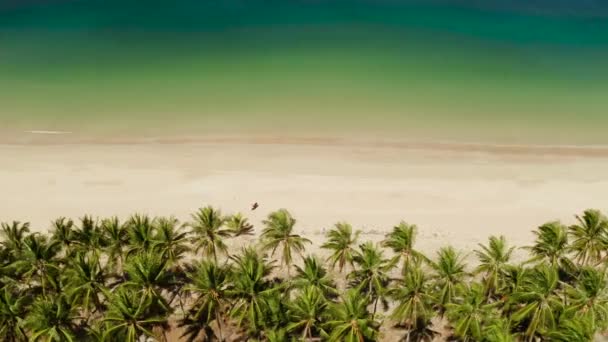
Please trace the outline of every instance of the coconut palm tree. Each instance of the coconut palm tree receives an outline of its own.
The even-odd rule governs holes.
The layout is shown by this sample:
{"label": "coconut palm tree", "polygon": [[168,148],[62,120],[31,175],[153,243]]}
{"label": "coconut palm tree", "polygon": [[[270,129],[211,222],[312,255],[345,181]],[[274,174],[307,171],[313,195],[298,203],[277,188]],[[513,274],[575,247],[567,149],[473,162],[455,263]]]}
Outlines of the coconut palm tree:
{"label": "coconut palm tree", "polygon": [[485,291],[484,286],[478,283],[473,283],[469,285],[462,284],[459,289],[460,295],[457,296],[452,303],[446,304],[448,318],[454,330],[454,335],[462,341],[480,341],[483,337],[483,326],[487,323],[497,318],[497,313],[496,308],[499,303],[489,303],[485,302]]}
{"label": "coconut palm tree", "polygon": [[531,261],[539,261],[537,262],[548,261],[553,266],[558,266],[560,261],[562,261],[568,252],[568,238],[566,228],[564,225],[556,221],[554,222],[550,222],[540,226],[537,230],[533,232],[536,237],[534,245],[527,247],[534,257]]}
{"label": "coconut palm tree", "polygon": [[397,255],[396,258],[402,261],[404,270],[406,269],[413,263],[420,261],[428,261],[428,258],[418,251],[414,249],[414,245],[417,231],[417,227],[414,225],[410,225],[402,221],[399,225],[395,226],[391,232],[386,235],[385,239],[382,243],[383,246],[391,249]]}
{"label": "coconut palm tree", "polygon": [[227,219],[226,224],[227,227],[230,231],[233,237],[248,235],[254,235],[254,228],[252,224],[248,222],[248,219],[240,213],[236,214],[232,215]]}
{"label": "coconut palm tree", "polygon": [[458,252],[451,246],[440,248],[437,254],[439,259],[435,262],[431,262],[431,266],[434,271],[432,278],[433,280],[433,286],[436,293],[434,296],[436,298],[439,311],[442,315],[445,311],[447,304],[452,303],[455,296],[457,286],[463,283],[468,274],[465,269],[464,256]]}
{"label": "coconut palm tree", "polygon": [[540,264],[530,271],[524,279],[524,283],[521,289],[513,294],[511,300],[517,304],[518,308],[512,315],[513,321],[520,324],[525,328],[524,337],[531,341],[539,335],[555,329],[559,316],[563,310],[563,304],[557,293],[559,284],[558,274],[556,269],[552,266],[547,264]]}
{"label": "coconut palm tree", "polygon": [[103,233],[96,219],[89,215],[86,215],[80,219],[81,223],[79,228],[75,230],[75,237],[74,244],[77,250],[83,253],[95,252],[99,256],[103,247],[105,247],[105,242],[103,237]]}
{"label": "coconut palm tree", "polygon": [[62,342],[67,341],[77,341],[77,325],[74,323],[77,318],[75,310],[69,303],[64,296],[60,295],[54,298],[39,298],[32,306],[31,310],[25,320],[25,325],[29,331],[29,340],[32,341]]}
{"label": "coconut palm tree", "polygon": [[319,289],[326,298],[335,298],[338,294],[335,283],[327,273],[321,262],[314,256],[306,256],[302,267],[296,265],[296,274],[293,280],[293,284],[296,288],[303,289],[311,286]]}
{"label": "coconut palm tree", "polygon": [[596,337],[596,330],[593,329],[593,324],[591,320],[588,316],[580,317],[568,317],[561,320],[555,329],[547,333],[548,340],[553,341],[561,342],[584,341],[589,341],[598,340]]}
{"label": "coconut palm tree", "polygon": [[291,333],[296,333],[302,341],[306,340],[311,341],[315,338],[318,338],[325,333],[322,328],[326,314],[328,303],[322,292],[318,287],[308,286],[303,289],[294,300],[289,303],[288,316],[291,323],[287,326],[287,331]]}
{"label": "coconut palm tree", "polygon": [[395,266],[396,260],[389,260],[384,258],[381,250],[371,242],[367,242],[359,246],[360,250],[354,257],[354,262],[358,267],[346,277],[350,280],[350,286],[358,289],[363,294],[367,295],[370,301],[373,302],[373,307],[372,320],[375,316],[378,302],[381,301],[385,310],[389,306],[386,299],[387,291],[387,287],[390,281],[389,273]]}
{"label": "coconut palm tree", "polygon": [[125,269],[127,276],[127,280],[122,286],[131,287],[140,291],[140,295],[151,298],[152,300],[151,304],[160,306],[164,311],[170,311],[169,304],[163,296],[163,290],[169,290],[175,285],[172,274],[168,272],[168,259],[153,251],[140,253],[129,259],[125,265]]}
{"label": "coconut palm tree", "polygon": [[328,308],[328,317],[325,326],[327,333],[327,341],[332,342],[357,342],[376,341],[379,333],[379,322],[373,319],[367,308],[370,303],[368,299],[369,297],[362,294],[356,289],[350,289],[344,295],[339,303],[331,303]]}
{"label": "coconut palm tree", "polygon": [[117,341],[134,342],[139,341],[141,336],[159,338],[153,331],[154,327],[167,324],[167,320],[166,313],[158,311],[153,304],[153,299],[149,296],[142,296],[140,292],[130,288],[121,286],[116,291],[105,293],[109,300],[108,305],[108,309],[105,314],[103,320],[105,327],[102,338],[105,341]]}
{"label": "coconut palm tree", "polygon": [[573,240],[571,244],[570,248],[575,254],[575,260],[579,263],[585,265],[598,263],[603,258],[603,254],[608,250],[608,221],[604,215],[598,210],[585,210],[582,216],[575,215],[579,224],[571,225],[568,229],[569,233]]}
{"label": "coconut palm tree", "polygon": [[431,320],[435,315],[433,308],[435,300],[432,296],[431,289],[431,285],[428,278],[419,263],[413,263],[407,270],[403,272],[403,278],[397,280],[389,289],[388,295],[396,304],[390,316],[391,320],[395,321],[398,327],[402,327],[408,330],[404,339],[408,342],[411,338],[418,341],[432,340],[438,333],[431,329]]}
{"label": "coconut palm tree", "polygon": [[23,330],[22,321],[26,315],[28,307],[31,301],[31,297],[19,291],[19,289],[13,286],[5,285],[0,291],[0,338],[4,341],[14,342],[27,340],[26,332]]}
{"label": "coconut palm tree", "polygon": [[101,224],[100,224],[104,240],[106,244],[104,251],[108,258],[108,264],[116,273],[121,274],[123,271],[122,267],[124,262],[123,256],[125,247],[127,246],[129,237],[125,226],[120,223],[117,217],[112,217],[110,218],[102,219]]}
{"label": "coconut palm tree", "polygon": [[30,226],[29,222],[21,223],[18,221],[13,221],[10,225],[7,223],[1,223],[1,229],[0,233],[2,237],[2,241],[1,243],[6,249],[13,260],[17,260],[24,247],[24,242],[25,237],[29,235],[30,230]]}
{"label": "coconut palm tree", "polygon": [[162,217],[157,220],[157,227],[154,238],[153,246],[168,262],[168,267],[178,266],[185,253],[189,252],[190,248],[187,244],[189,235],[178,226],[178,220],[173,217],[166,218]]}
{"label": "coconut palm tree", "polygon": [[223,239],[230,237],[231,231],[224,227],[226,220],[222,215],[221,211],[217,210],[210,206],[208,206],[198,210],[192,217],[193,221],[188,224],[192,230],[193,236],[191,240],[195,248],[195,252],[202,250],[203,254],[207,256],[213,256],[216,265],[218,261],[218,253],[227,254],[227,247]]}
{"label": "coconut palm tree", "polygon": [[483,275],[483,282],[485,286],[487,295],[492,296],[504,286],[504,284],[506,273],[506,268],[510,260],[515,247],[508,247],[506,240],[504,236],[497,237],[495,236],[490,236],[488,245],[479,244],[480,250],[475,250],[474,252],[479,260],[479,264],[473,273]]}
{"label": "coconut palm tree", "polygon": [[565,312],[572,316],[588,318],[593,331],[601,330],[602,331],[608,328],[608,292],[607,277],[604,271],[597,270],[591,267],[584,267],[581,271],[576,282],[576,286],[566,284],[566,290],[567,300],[569,305]]}
{"label": "coconut palm tree", "polygon": [[515,342],[516,340],[515,336],[511,332],[509,320],[506,318],[502,317],[493,320],[483,326],[482,333],[484,342]]}
{"label": "coconut palm tree", "polygon": [[199,335],[199,331],[209,327],[212,322],[216,322],[219,340],[223,342],[222,324],[224,311],[227,307],[229,298],[228,292],[231,286],[232,269],[227,266],[221,266],[209,261],[204,260],[196,264],[193,272],[187,274],[189,282],[183,289],[188,293],[196,296],[193,302],[185,320],[182,320],[182,326],[187,326],[186,335],[193,340]]}
{"label": "coconut palm tree", "polygon": [[353,233],[352,226],[345,222],[340,222],[335,224],[334,228],[327,232],[326,237],[328,241],[321,246],[321,248],[328,249],[334,252],[332,254],[328,259],[331,263],[331,267],[334,268],[338,264],[340,274],[347,263],[354,267],[353,261],[356,251],[355,247],[357,242],[360,231],[358,230]]}
{"label": "coconut palm tree", "polygon": [[313,242],[297,234],[294,234],[293,229],[296,221],[286,209],[280,209],[280,210],[270,213],[267,218],[263,223],[265,227],[261,234],[262,244],[262,250],[271,250],[271,258],[278,248],[282,251],[281,263],[287,268],[288,276],[289,277],[290,268],[292,264],[292,253],[297,252],[301,256],[305,249],[304,244]]}
{"label": "coconut palm tree", "polygon": [[150,251],[155,243],[154,239],[156,232],[155,222],[146,215],[137,214],[133,215],[126,221],[125,226],[128,236],[128,243],[125,255],[128,257],[140,253]]}
{"label": "coconut palm tree", "polygon": [[276,292],[282,289],[274,285],[268,278],[273,269],[273,265],[268,262],[265,256],[258,255],[258,252],[251,248],[246,248],[242,250],[241,254],[231,257],[235,263],[235,268],[233,280],[233,286],[228,292],[233,304],[230,310],[230,316],[235,319],[238,326],[246,329],[248,333],[255,336],[259,335],[266,324],[266,315],[269,309],[269,298]]}
{"label": "coconut palm tree", "polygon": [[75,242],[76,238],[76,233],[73,220],[60,217],[53,222],[51,232],[52,240],[57,241],[61,245],[65,252],[66,257],[71,255],[71,245]]}
{"label": "coconut palm tree", "polygon": [[25,271],[24,275],[30,285],[32,279],[35,279],[41,287],[43,296],[46,296],[46,292],[49,285],[57,286],[53,274],[58,272],[57,258],[60,248],[59,242],[55,241],[47,241],[46,235],[32,234],[23,239],[23,252],[19,260],[15,261],[12,266],[16,269]]}
{"label": "coconut palm tree", "polygon": [[70,258],[67,266],[63,272],[63,280],[66,285],[66,289],[71,305],[80,307],[84,312],[85,316],[89,317],[89,312],[103,310],[101,297],[105,288],[106,275],[104,270],[100,265],[99,258],[94,252],[87,255],[80,253]]}

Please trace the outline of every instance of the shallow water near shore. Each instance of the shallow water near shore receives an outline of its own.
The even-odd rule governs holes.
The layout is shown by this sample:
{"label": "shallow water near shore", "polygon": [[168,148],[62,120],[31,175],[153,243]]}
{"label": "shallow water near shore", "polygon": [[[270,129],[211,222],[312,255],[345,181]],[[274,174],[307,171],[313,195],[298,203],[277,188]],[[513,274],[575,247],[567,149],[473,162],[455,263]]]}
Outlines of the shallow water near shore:
{"label": "shallow water near shore", "polygon": [[607,144],[608,95],[608,22],[602,11],[553,9],[547,12],[529,9],[447,5],[442,3],[361,3],[347,7],[329,3],[291,3],[275,6],[252,3],[209,9],[184,0],[175,8],[142,9],[133,3],[99,3],[25,8],[8,8],[0,12],[0,33],[3,39],[0,63],[0,117],[5,140],[15,140],[27,131],[66,131],[100,138],[114,136],[134,138],[247,134],[386,137],[409,140],[541,144]]}

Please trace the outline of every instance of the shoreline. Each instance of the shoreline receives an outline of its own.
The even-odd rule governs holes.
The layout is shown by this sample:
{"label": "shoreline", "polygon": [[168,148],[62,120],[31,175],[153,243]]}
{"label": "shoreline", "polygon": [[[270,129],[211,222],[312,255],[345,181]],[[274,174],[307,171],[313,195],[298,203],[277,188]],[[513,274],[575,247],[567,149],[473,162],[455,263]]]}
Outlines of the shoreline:
{"label": "shoreline", "polygon": [[301,135],[225,135],[146,137],[132,137],[128,138],[120,137],[101,138],[80,136],[76,133],[67,131],[27,131],[28,136],[24,136],[19,139],[0,139],[0,146],[35,146],[80,145],[104,146],[121,145],[208,145],[271,145],[335,147],[367,148],[413,150],[462,153],[483,153],[493,155],[552,156],[577,157],[591,157],[608,158],[608,145],[588,144],[551,144],[497,143],[449,140],[387,139],[356,137],[336,137]]}

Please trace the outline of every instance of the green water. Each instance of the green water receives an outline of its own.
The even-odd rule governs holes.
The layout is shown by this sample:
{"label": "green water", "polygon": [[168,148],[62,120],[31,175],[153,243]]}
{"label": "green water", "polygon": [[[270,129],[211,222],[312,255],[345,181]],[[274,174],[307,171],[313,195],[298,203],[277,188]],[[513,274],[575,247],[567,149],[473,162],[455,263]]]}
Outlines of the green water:
{"label": "green water", "polygon": [[45,130],[69,130],[103,136],[115,134],[139,136],[261,133],[333,135],[352,134],[408,138],[520,143],[575,144],[608,144],[608,19],[599,11],[551,12],[449,5],[342,3],[311,4],[299,2],[246,5],[236,1],[202,6],[190,1],[175,2],[182,6],[143,8],[135,3],[59,1],[51,5],[8,8],[0,12],[0,116],[2,131]]}

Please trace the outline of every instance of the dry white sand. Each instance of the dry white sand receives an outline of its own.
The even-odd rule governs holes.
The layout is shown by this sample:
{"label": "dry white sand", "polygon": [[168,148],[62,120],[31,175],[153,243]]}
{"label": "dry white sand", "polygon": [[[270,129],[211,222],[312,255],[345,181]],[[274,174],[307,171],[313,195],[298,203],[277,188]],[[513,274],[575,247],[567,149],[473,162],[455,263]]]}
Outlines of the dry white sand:
{"label": "dry white sand", "polygon": [[[401,219],[419,226],[418,249],[430,252],[442,245],[450,244],[469,251],[492,234],[504,234],[513,244],[524,245],[532,242],[531,230],[544,222],[559,219],[572,224],[575,214],[587,208],[608,209],[608,158],[600,155],[577,157],[572,154],[504,153],[381,146],[374,147],[322,144],[254,144],[226,143],[130,144],[0,145],[0,221],[18,220],[31,222],[35,231],[48,229],[51,220],[59,216],[79,217],[86,213],[102,216],[116,215],[123,217],[136,211],[156,215],[175,215],[184,221],[198,207],[209,204],[220,207],[225,213],[240,211],[245,213],[257,227],[268,213],[279,208],[288,208],[298,220],[297,230],[320,245],[322,232],[337,221],[346,220],[364,231],[363,239],[378,240]],[[249,211],[252,202],[260,202],[257,211]]]}

